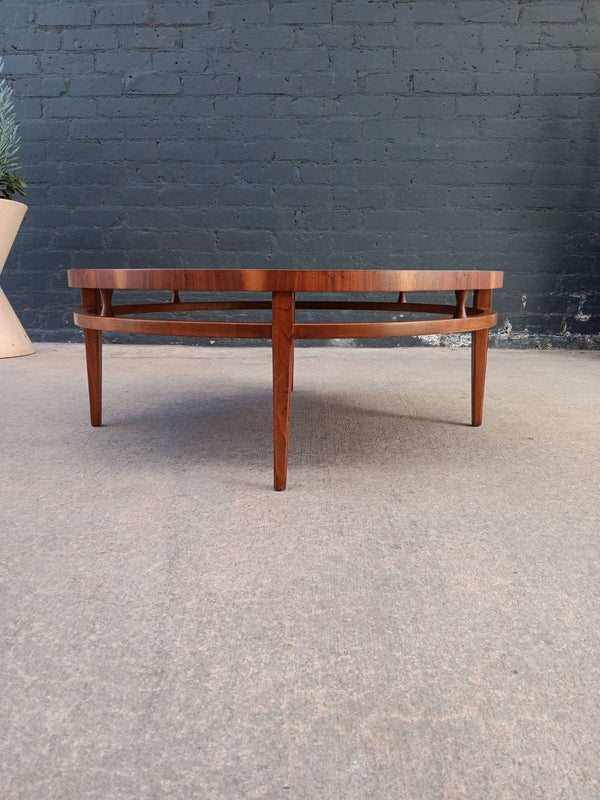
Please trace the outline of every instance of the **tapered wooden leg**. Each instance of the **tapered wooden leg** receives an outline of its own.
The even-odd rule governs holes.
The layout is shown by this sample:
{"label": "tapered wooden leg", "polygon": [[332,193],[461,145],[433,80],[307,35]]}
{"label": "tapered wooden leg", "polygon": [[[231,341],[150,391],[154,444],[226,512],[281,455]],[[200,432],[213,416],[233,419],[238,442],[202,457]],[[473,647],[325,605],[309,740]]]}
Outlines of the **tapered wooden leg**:
{"label": "tapered wooden leg", "polygon": [[273,371],[273,424],[274,446],[274,489],[280,491],[286,488],[292,384],[294,340],[293,334],[294,316],[294,294],[290,292],[272,292],[272,349]]}
{"label": "tapered wooden leg", "polygon": [[471,390],[472,426],[476,427],[482,425],[486,367],[488,346],[488,329],[478,330],[471,333],[472,340],[471,349]]}
{"label": "tapered wooden leg", "polygon": [[[471,396],[472,426],[479,427],[482,423],[486,370],[489,335],[489,328],[471,332]],[[491,290],[474,292],[474,307],[489,310],[491,306]]]}
{"label": "tapered wooden leg", "polygon": [[[91,426],[100,427],[102,423],[102,332],[98,330],[85,329],[84,333],[88,387]],[[82,294],[82,308],[94,308],[99,312],[99,293],[95,290],[83,289]]]}

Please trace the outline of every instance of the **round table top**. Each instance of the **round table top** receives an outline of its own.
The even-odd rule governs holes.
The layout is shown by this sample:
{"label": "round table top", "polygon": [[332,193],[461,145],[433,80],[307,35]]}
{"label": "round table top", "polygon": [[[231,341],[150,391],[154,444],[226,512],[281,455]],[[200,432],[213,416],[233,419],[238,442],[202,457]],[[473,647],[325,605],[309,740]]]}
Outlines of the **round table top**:
{"label": "round table top", "polygon": [[68,271],[69,286],[83,288],[156,290],[233,291],[276,292],[396,292],[458,290],[481,290],[499,288],[503,282],[503,271],[406,270],[256,269],[192,269],[182,268],[178,269],[72,269]]}

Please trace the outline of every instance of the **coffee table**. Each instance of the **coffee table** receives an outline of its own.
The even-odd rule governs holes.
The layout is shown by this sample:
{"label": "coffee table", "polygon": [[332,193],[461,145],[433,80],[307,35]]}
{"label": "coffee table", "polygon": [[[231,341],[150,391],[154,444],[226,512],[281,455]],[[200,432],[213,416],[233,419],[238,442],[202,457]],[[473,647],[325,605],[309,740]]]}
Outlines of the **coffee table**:
{"label": "coffee table", "polygon": [[[286,486],[291,402],[295,340],[388,337],[471,332],[471,421],[473,426],[481,426],[482,418],[489,329],[497,323],[497,314],[492,309],[492,290],[502,286],[504,273],[495,271],[227,269],[77,269],[68,272],[69,286],[82,289],[82,307],[74,313],[74,322],[84,329],[91,425],[101,426],[102,364],[102,331],[176,336],[272,339],[273,391],[274,489],[282,491]],[[144,318],[143,314],[271,308],[271,322],[220,322],[193,320]],[[360,321],[305,322],[296,320],[296,309],[354,310],[425,315],[423,319]],[[115,290],[170,291],[167,301],[114,305],[113,300]],[[393,293],[398,296],[392,301],[339,299],[328,300],[296,299],[304,293]],[[271,293],[271,300],[198,300],[182,297],[183,292],[228,292],[240,293]],[[454,294],[453,302],[433,303],[407,300],[407,294],[417,292],[450,292]]]}

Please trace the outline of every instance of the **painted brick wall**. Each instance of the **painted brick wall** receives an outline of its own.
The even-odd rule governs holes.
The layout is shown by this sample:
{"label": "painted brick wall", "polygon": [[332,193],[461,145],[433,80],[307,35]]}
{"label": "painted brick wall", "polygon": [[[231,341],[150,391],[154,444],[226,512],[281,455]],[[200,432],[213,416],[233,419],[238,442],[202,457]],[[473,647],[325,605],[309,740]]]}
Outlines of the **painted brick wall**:
{"label": "painted brick wall", "polygon": [[458,0],[369,1],[187,0],[164,2],[0,0],[0,48],[15,89],[31,208],[2,281],[30,334],[37,339],[80,340],[69,315],[77,296],[65,286],[69,266],[165,266],[493,268],[506,270],[506,286],[497,299],[502,322],[495,336],[496,344],[591,347],[600,345],[599,249],[600,1]]}

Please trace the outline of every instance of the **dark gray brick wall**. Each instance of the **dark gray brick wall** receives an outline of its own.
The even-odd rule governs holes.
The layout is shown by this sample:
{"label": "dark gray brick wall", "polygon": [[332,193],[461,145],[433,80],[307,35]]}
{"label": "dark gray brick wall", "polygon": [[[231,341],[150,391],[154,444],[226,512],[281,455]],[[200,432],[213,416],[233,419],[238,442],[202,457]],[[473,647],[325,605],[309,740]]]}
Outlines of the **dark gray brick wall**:
{"label": "dark gray brick wall", "polygon": [[439,0],[377,1],[179,0],[175,2],[75,2],[0,0],[0,47],[14,85],[23,141],[23,170],[30,185],[30,210],[2,282],[33,338],[79,340],[69,315],[77,296],[66,288],[66,268],[92,266],[191,266],[405,268],[489,268],[506,270],[506,286],[497,298],[502,322],[495,336],[496,344],[591,347],[600,345],[599,253],[600,1]]}

